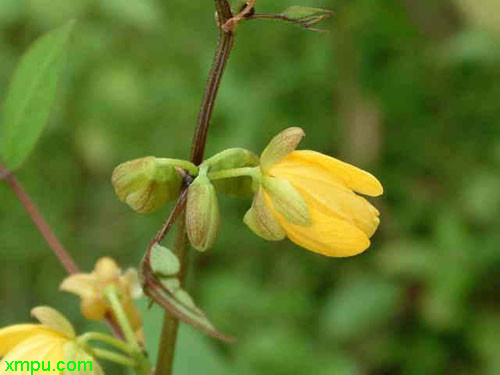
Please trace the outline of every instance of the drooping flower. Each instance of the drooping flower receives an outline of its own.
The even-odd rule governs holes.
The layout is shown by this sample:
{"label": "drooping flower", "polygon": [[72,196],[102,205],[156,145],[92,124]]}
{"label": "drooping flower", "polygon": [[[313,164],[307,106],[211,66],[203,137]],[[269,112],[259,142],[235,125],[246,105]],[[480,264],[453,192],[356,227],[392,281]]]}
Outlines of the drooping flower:
{"label": "drooping flower", "polygon": [[94,270],[88,274],[82,273],[71,275],[62,282],[60,289],[66,291],[76,294],[81,298],[81,312],[88,320],[103,320],[108,314],[113,317],[113,312],[109,303],[105,295],[105,289],[112,286],[115,287],[119,295],[123,310],[124,310],[132,327],[136,332],[140,330],[142,324],[140,312],[134,304],[132,300],[140,297],[142,293],[136,270],[130,269],[123,273],[114,260],[106,257],[100,259],[96,262]]}
{"label": "drooping flower", "polygon": [[0,357],[3,357],[1,362],[0,373],[31,374],[35,371],[45,371],[49,368],[51,373],[62,375],[66,372],[57,369],[58,362],[79,361],[86,364],[72,374],[94,374],[101,375],[103,372],[97,361],[77,343],[74,329],[70,322],[60,313],[49,307],[37,307],[32,310],[32,314],[42,324],[22,324],[14,325],[0,329]]}
{"label": "drooping flower", "polygon": [[380,196],[383,192],[383,187],[373,175],[358,168],[329,156],[317,152],[305,150],[294,151],[304,134],[301,128],[289,128],[277,135],[271,142],[261,155],[261,183],[251,208],[245,216],[245,222],[255,233],[268,240],[281,240],[286,237],[298,245],[314,252],[333,257],[345,257],[355,255],[364,251],[370,246],[370,240],[380,223],[378,210],[357,193],[370,196]]}

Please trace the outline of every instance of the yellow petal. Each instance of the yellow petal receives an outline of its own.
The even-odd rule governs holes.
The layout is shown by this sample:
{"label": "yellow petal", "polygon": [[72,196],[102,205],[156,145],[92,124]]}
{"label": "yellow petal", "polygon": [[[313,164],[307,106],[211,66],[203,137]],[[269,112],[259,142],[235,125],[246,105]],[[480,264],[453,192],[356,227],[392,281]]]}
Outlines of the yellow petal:
{"label": "yellow petal", "polygon": [[287,221],[280,214],[273,210],[274,213],[290,240],[300,246],[314,252],[331,257],[346,257],[355,255],[360,253],[367,249],[370,245],[370,241],[365,233],[353,225],[344,220],[325,215],[313,207],[309,207],[312,220],[312,225],[307,227],[292,224]]}
{"label": "yellow petal", "polygon": [[303,196],[309,207],[312,207],[326,215],[342,219],[354,225],[360,229],[369,237],[373,235],[380,223],[378,210],[370,204],[367,200],[342,186],[339,182],[333,179],[328,180],[322,170],[314,167],[302,166],[300,173],[288,173],[284,176],[278,175],[282,178],[286,178],[297,190]]}
{"label": "yellow petal", "polygon": [[90,298],[81,298],[80,308],[82,313],[87,319],[92,320],[101,320],[105,318],[106,313],[108,309],[108,306],[104,299],[99,297],[97,298],[90,297]]}
{"label": "yellow petal", "polygon": [[[23,367],[21,372],[21,364],[17,363],[17,369],[16,374],[23,375],[32,374],[31,369],[31,361],[37,361],[41,364],[44,360],[47,367],[47,362],[51,353],[62,347],[62,346],[67,340],[59,336],[41,334],[22,341],[11,350],[7,354],[2,360],[1,370],[0,374],[5,375],[15,373],[7,370],[7,362],[18,361],[24,362]],[[64,359],[61,357],[52,359],[51,364],[52,369],[58,361]],[[30,366],[29,372],[25,361],[29,361]],[[53,360],[57,361],[54,363]]]}
{"label": "yellow petal", "polygon": [[0,329],[0,357],[5,355],[9,351],[11,350],[22,341],[41,334],[52,335],[56,337],[61,335],[50,329],[37,324],[19,324]]}
{"label": "yellow petal", "polygon": [[138,273],[135,268],[129,268],[120,279],[122,285],[130,296],[134,299],[139,299],[143,294],[143,290],[140,282]]}
{"label": "yellow petal", "polygon": [[[293,152],[280,162],[274,165],[269,172],[272,175],[286,173],[293,173],[297,172],[302,168],[307,166],[309,171],[311,167],[323,169],[324,178],[331,180],[335,180],[341,183],[346,187],[359,193],[371,196],[378,196],[383,194],[383,188],[379,181],[371,174],[356,167],[329,156],[314,151],[304,150]],[[326,170],[329,176],[325,175]]]}
{"label": "yellow petal", "polygon": [[88,274],[75,274],[68,277],[64,280],[60,286],[61,290],[73,293],[83,298],[89,298],[94,296],[98,293],[97,289],[98,285],[97,283],[97,279],[94,275]]}
{"label": "yellow petal", "polygon": [[116,282],[120,276],[121,270],[113,259],[108,257],[103,257],[96,262],[94,272],[98,278],[101,283]]}

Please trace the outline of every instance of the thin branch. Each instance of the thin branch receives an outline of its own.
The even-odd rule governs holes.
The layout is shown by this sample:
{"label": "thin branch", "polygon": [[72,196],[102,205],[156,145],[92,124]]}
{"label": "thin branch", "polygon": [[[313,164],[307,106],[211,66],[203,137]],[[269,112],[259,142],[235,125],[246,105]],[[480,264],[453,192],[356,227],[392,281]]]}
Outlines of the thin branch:
{"label": "thin branch", "polygon": [[[211,118],[213,113],[214,106],[218,91],[225,68],[229,59],[230,53],[234,44],[234,33],[231,31],[225,31],[221,29],[217,48],[202,102],[197,121],[196,129],[193,139],[191,151],[191,160],[195,165],[199,165],[203,161],[203,157]],[[227,16],[218,11],[219,19],[219,24],[223,25],[228,20]],[[228,5],[227,0],[217,0],[217,4],[224,3]],[[217,9],[226,9],[224,5],[219,5]]]}
{"label": "thin branch", "polygon": [[[203,160],[210,122],[221,81],[226,66],[234,43],[234,32],[226,31],[221,28],[233,16],[229,2],[225,0],[215,0],[219,29],[219,39],[212,67],[210,71],[194,133],[191,151],[191,161],[198,166]],[[166,311],[159,344],[159,353],[155,371],[155,375],[171,375],[173,371],[173,364],[179,323],[178,319]],[[162,240],[170,229],[178,216],[184,211],[187,196],[182,195],[160,231],[150,245],[143,263],[143,271],[147,272],[145,281],[147,284],[147,276],[151,276],[150,272],[149,255],[153,244]],[[184,219],[179,226],[174,250],[181,264],[180,280],[182,285],[184,280],[187,267],[187,242]],[[180,215],[182,220],[185,215]]]}
{"label": "thin branch", "polygon": [[[63,246],[61,242],[53,232],[41,213],[40,213],[35,204],[23,188],[18,180],[11,171],[4,166],[0,164],[0,180],[5,180],[14,192],[35,225],[65,270],[70,274],[80,273],[80,270],[67,250]],[[112,318],[110,314],[107,314],[105,319],[108,326],[114,336],[119,339],[123,339],[123,335],[120,329],[116,323]]]}
{"label": "thin branch", "polygon": [[79,269],[75,262],[52,231],[44,218],[32,200],[22,187],[17,179],[7,168],[0,164],[0,174],[2,177],[12,189],[35,225],[66,271],[70,274],[78,273]]}
{"label": "thin branch", "polygon": [[228,32],[234,32],[234,31],[238,24],[242,22],[245,18],[249,17],[254,10],[254,7],[257,0],[249,0],[247,3],[239,13],[235,16],[226,21],[221,27],[222,30]]}

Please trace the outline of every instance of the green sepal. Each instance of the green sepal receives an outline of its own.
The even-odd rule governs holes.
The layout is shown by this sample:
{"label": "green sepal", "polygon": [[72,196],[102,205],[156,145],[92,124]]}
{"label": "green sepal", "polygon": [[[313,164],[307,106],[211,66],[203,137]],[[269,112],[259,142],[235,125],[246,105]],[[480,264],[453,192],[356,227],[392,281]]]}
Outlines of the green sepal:
{"label": "green sepal", "polygon": [[264,176],[262,182],[264,189],[269,194],[274,208],[289,222],[296,225],[309,226],[313,223],[310,214],[307,204],[300,194],[290,182],[284,179],[268,176]]}
{"label": "green sepal", "polygon": [[296,148],[305,134],[301,128],[297,127],[291,127],[282,131],[273,138],[269,143],[262,153],[260,159],[262,172],[265,173],[275,164],[283,159],[296,149]]}
{"label": "green sepal", "polygon": [[243,221],[255,234],[264,239],[270,241],[279,241],[284,239],[286,235],[278,221],[266,204],[264,196],[264,192],[260,189],[255,196],[251,207],[245,215]]}
{"label": "green sepal", "polygon": [[31,315],[34,317],[44,326],[54,330],[62,334],[67,338],[72,339],[76,337],[76,334],[74,328],[64,315],[52,308],[47,306],[39,306],[31,309]]}
{"label": "green sepal", "polygon": [[98,362],[80,345],[75,341],[69,341],[63,345],[63,353],[64,361],[67,365],[70,362],[76,362],[76,370],[70,370],[66,365],[66,369],[63,372],[64,375],[76,374],[79,375],[104,375],[104,372]]}
{"label": "green sepal", "polygon": [[[250,167],[255,167],[259,165],[259,157],[250,151],[242,148],[232,148],[223,151],[206,160],[203,164],[209,167],[209,172],[214,172],[231,169]],[[240,176],[229,178],[216,180],[212,181],[217,191],[228,196],[242,198],[252,197],[254,195],[254,191],[252,187],[252,178],[249,176]]]}

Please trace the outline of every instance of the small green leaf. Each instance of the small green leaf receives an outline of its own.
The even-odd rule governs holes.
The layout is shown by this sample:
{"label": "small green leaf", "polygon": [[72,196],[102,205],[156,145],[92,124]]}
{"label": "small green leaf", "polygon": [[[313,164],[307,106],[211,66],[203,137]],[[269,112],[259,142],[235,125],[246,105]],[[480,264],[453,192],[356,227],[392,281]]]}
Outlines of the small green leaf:
{"label": "small green leaf", "polygon": [[52,104],[55,98],[57,83],[68,41],[74,22],[72,21],[62,27],[51,32],[37,40],[25,54],[22,58],[14,74],[4,103],[2,118],[0,124],[0,153],[7,167],[12,170],[19,168],[33,149],[47,122]]}
{"label": "small green leaf", "polygon": [[152,269],[155,274],[166,277],[175,275],[179,273],[180,269],[180,263],[178,259],[172,251],[162,246],[155,244],[151,251],[151,256],[150,260]]}
{"label": "small green leaf", "polygon": [[147,294],[154,299],[157,303],[174,316],[180,320],[214,337],[224,341],[234,341],[234,339],[219,332],[201,310],[197,307],[192,298],[180,285],[179,279],[174,278],[161,278],[156,281],[159,281],[162,287],[156,287],[148,289]]}
{"label": "small green leaf", "polygon": [[317,29],[311,29],[311,27],[319,23],[332,15],[334,13],[331,11],[322,9],[303,6],[291,6],[280,14],[288,20],[293,21],[305,28],[318,31]]}

